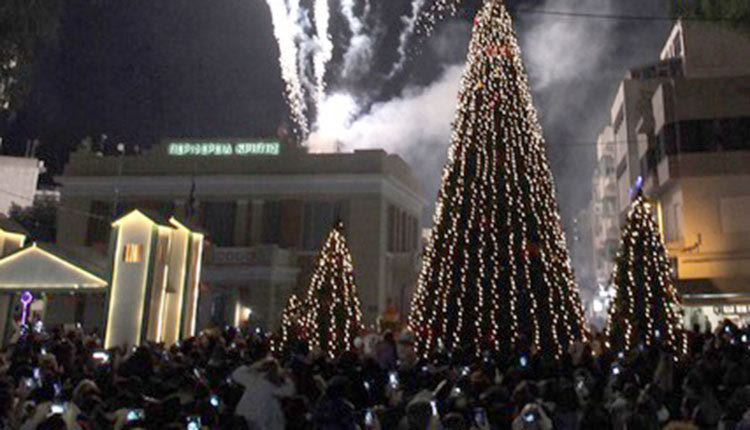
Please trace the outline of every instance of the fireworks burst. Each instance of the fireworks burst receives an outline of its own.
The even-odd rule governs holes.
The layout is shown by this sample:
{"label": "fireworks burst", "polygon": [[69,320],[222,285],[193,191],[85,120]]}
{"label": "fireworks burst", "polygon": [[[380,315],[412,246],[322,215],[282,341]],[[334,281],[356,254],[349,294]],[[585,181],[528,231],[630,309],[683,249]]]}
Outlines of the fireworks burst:
{"label": "fireworks burst", "polygon": [[[321,122],[321,116],[328,111],[325,107],[334,104],[328,101],[333,95],[327,93],[330,75],[329,66],[336,52],[342,52],[340,77],[349,81],[363,78],[371,73],[371,62],[379,42],[372,27],[368,27],[372,13],[371,0],[265,0],[271,12],[274,33],[279,49],[279,60],[282,78],[285,83],[285,93],[297,134],[303,141],[307,141],[310,134],[329,135],[325,127],[333,122],[330,117]],[[410,14],[400,19],[401,28],[398,38],[397,57],[385,79],[391,79],[401,72],[408,61],[410,53],[410,45],[415,39],[416,34],[429,35],[439,20],[455,11],[460,0],[412,0]],[[340,14],[348,28],[348,37],[344,42],[345,46],[335,46],[331,31],[332,12]],[[349,112],[364,111],[356,100]],[[336,90],[336,98],[341,99],[341,90]]]}
{"label": "fireworks burst", "polygon": [[275,37],[279,48],[279,59],[282,78],[285,83],[286,96],[291,112],[292,119],[303,135],[307,135],[309,128],[306,113],[306,105],[300,77],[297,60],[298,47],[295,39],[301,34],[301,29],[297,22],[295,17],[299,15],[299,5],[297,0],[292,0],[287,4],[281,0],[267,0],[271,14]]}
{"label": "fireworks burst", "polygon": [[315,94],[315,98],[314,102],[317,114],[318,107],[322,105],[325,97],[325,90],[326,86],[325,77],[328,65],[333,55],[333,44],[329,32],[330,11],[327,0],[315,0],[314,7],[314,15],[316,31],[317,50],[314,56]]}

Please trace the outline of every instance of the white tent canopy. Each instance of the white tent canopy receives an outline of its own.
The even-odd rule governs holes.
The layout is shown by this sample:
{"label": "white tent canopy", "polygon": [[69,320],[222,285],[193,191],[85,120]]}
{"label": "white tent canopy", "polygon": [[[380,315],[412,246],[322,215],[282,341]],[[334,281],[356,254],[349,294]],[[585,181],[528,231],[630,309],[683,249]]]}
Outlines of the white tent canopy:
{"label": "white tent canopy", "polygon": [[7,290],[38,290],[43,291],[68,290],[103,290],[107,285],[106,281],[50,252],[32,244],[32,245],[0,259],[0,291]]}

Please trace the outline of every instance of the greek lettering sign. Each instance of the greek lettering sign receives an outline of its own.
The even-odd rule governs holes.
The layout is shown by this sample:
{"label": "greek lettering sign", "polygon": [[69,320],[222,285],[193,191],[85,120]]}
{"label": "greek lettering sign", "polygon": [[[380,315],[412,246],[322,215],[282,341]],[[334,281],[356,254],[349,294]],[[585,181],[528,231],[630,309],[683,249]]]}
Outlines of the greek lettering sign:
{"label": "greek lettering sign", "polygon": [[168,146],[168,154],[171,156],[228,156],[237,155],[241,156],[262,155],[273,155],[275,156],[280,154],[280,143],[275,141],[256,141],[252,142],[171,142]]}

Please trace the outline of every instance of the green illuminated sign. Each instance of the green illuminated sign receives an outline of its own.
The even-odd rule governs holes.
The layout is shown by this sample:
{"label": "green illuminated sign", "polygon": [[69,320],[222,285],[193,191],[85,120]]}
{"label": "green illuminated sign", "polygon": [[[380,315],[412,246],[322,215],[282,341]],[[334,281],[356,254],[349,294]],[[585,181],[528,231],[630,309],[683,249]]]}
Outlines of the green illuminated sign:
{"label": "green illuminated sign", "polygon": [[225,156],[238,155],[242,156],[257,155],[279,155],[281,147],[280,142],[270,141],[266,142],[260,141],[254,142],[238,142],[234,143],[226,142],[173,142],[168,144],[168,154],[171,156]]}

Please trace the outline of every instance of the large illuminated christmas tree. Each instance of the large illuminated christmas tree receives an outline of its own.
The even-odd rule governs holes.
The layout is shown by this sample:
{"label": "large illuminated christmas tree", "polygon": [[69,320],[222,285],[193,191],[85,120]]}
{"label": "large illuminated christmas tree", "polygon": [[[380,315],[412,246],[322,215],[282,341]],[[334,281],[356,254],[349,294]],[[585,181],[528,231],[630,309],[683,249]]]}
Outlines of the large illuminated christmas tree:
{"label": "large illuminated christmas tree", "polygon": [[547,159],[542,132],[532,100],[511,18],[501,0],[487,0],[476,18],[465,71],[462,79],[448,162],[444,170],[431,233],[411,310],[409,326],[416,334],[418,350],[423,356],[442,347],[449,349],[458,347],[478,353],[486,349],[506,353],[522,349],[536,349],[549,358],[559,358],[569,343],[586,338],[584,316],[569,259],[556,203],[554,182]]}
{"label": "large illuminated christmas tree", "polygon": [[343,224],[338,221],[327,237],[319,254],[304,305],[305,313],[302,317],[302,335],[309,343],[311,350],[320,349],[333,358],[346,351],[353,349],[353,341],[363,330],[360,302],[355,284],[352,260],[343,232]]}
{"label": "large illuminated christmas tree", "polygon": [[654,343],[670,346],[680,353],[686,352],[687,344],[684,331],[680,329],[680,302],[671,272],[670,266],[657,224],[651,211],[651,205],[639,191],[634,199],[621,235],[620,249],[618,253],[612,279],[616,294],[609,310],[609,319],[606,331],[610,348],[623,352],[642,345],[647,346]]}

